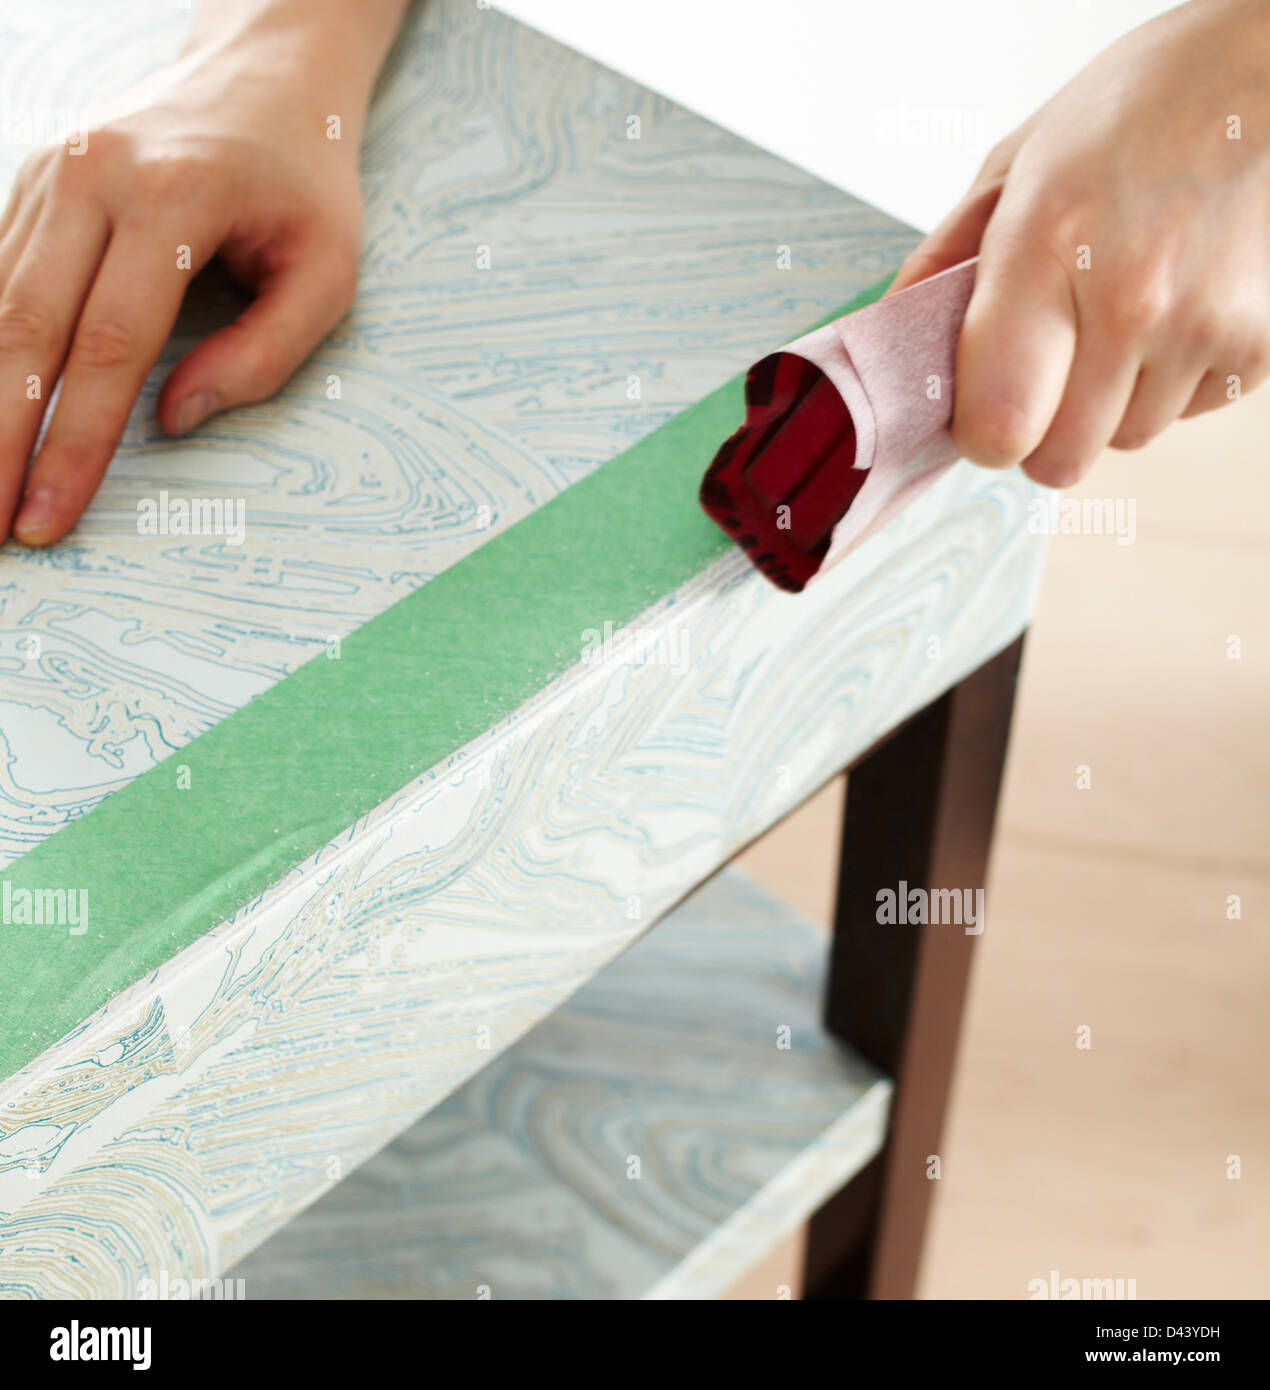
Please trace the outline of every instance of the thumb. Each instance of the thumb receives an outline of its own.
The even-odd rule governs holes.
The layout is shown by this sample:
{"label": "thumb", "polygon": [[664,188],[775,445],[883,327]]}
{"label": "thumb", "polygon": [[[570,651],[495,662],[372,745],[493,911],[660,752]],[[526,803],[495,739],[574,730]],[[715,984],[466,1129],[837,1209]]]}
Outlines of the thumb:
{"label": "thumb", "polygon": [[973,189],[904,261],[887,292],[888,296],[975,256],[978,252],[985,231],[999,200],[1004,184],[1003,178]]}
{"label": "thumb", "polygon": [[323,338],[340,321],[353,299],[357,280],[357,259],[354,253],[312,243],[260,281],[255,299],[234,322],[215,332],[180,360],[162,387],[156,411],[160,427],[171,436],[188,433],[214,413],[242,404],[265,400],[281,388]]}

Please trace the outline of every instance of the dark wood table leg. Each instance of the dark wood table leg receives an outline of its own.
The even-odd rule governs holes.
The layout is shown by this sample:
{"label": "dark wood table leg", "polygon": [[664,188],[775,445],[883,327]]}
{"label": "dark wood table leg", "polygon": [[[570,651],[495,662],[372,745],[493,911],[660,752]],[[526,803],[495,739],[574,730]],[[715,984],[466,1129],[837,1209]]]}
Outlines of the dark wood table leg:
{"label": "dark wood table leg", "polygon": [[827,1027],[895,1080],[888,1142],[882,1155],[812,1219],[807,1250],[807,1297],[910,1298],[914,1292],[933,1185],[928,1163],[939,1147],[974,944],[979,937],[956,924],[888,925],[879,922],[879,890],[983,889],[1023,642],[1021,638],[898,729],[848,771],[834,938],[826,1005]]}

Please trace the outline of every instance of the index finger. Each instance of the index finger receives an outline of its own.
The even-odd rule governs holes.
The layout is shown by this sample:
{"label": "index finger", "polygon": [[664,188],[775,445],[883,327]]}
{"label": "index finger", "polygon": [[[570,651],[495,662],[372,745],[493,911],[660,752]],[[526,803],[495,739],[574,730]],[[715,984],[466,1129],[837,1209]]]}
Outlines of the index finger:
{"label": "index finger", "polygon": [[1059,407],[1076,350],[1077,313],[1071,285],[1057,258],[1048,250],[1042,230],[1003,214],[1000,207],[985,236],[973,291],[958,343],[952,435],[961,455],[985,466],[1004,468],[1020,463],[1041,443]]}
{"label": "index finger", "polygon": [[191,271],[178,266],[177,246],[160,245],[155,236],[116,230],[85,302],[63,372],[61,395],[45,438],[30,471],[13,531],[17,539],[30,546],[54,543],[69,531],[92,499],[121,439],[131,410],[149,372],[171,332]]}

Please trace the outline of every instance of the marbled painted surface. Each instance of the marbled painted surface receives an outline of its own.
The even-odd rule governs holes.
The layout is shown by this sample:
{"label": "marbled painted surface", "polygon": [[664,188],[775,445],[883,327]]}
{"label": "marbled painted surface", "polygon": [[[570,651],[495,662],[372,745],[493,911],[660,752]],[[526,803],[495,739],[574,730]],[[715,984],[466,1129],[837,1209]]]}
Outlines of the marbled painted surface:
{"label": "marbled painted surface", "polygon": [[[481,507],[504,526],[879,275],[913,239],[893,222],[494,14],[453,0],[430,0],[399,56],[373,123],[367,169],[371,222],[356,313],[277,402],[235,414],[181,447],[152,438],[153,382],[99,500],[72,542],[48,553],[0,552],[0,864],[290,672],[330,635],[345,633],[482,542]],[[672,661],[575,667],[493,730],[396,794],[214,931],[114,1000],[0,1088],[0,1296],[134,1293],[145,1276],[200,1277],[221,1272],[518,1039],[715,868],[893,726],[1009,642],[1028,621],[1042,548],[1026,530],[1027,482],[961,467],[830,576],[797,599],[773,592],[737,553],[667,598],[633,625]],[[20,15],[29,32],[0,38],[0,98],[54,105],[158,60],[179,40],[179,11],[61,1]],[[237,495],[247,498],[246,544],[135,534],[135,502],[165,487],[176,496]],[[642,140],[626,141],[626,114],[643,113]],[[791,246],[794,270],[776,271],[775,245]],[[492,247],[493,270],[475,272],[476,245]],[[627,400],[627,376],[641,377],[643,400]],[[342,399],[326,399],[329,373],[341,376]]]}
{"label": "marbled painted surface", "polygon": [[[158,436],[152,405],[165,370],[202,330],[232,311],[223,294],[197,295],[147,387],[101,492],[71,541],[49,552],[0,549],[0,867],[463,555],[845,300],[898,262],[915,237],[900,224],[472,0],[431,0],[416,7],[378,95],[365,146],[366,236],[360,294],[353,313],[274,402],[235,412],[178,444]],[[78,122],[92,104],[175,53],[190,12],[144,0],[0,2],[0,186],[8,183],[28,150],[25,137]],[[166,490],[172,499],[241,498],[246,508],[246,538],[138,535],[137,502]],[[790,247],[792,269],[777,268],[779,245]],[[478,270],[478,247],[489,247],[490,269]],[[327,399],[330,377],[339,377],[340,400]],[[628,118],[639,117],[640,139],[628,139]]]}
{"label": "marbled painted surface", "polygon": [[632,625],[635,641],[675,635],[662,652],[687,654],[684,663],[578,665],[502,724],[388,801],[222,926],[123,994],[0,1089],[0,1296],[134,1293],[143,1277],[216,1275],[488,1063],[732,855],[888,730],[1009,642],[1026,622],[1035,594],[1041,552],[1024,524],[1031,488],[1021,477],[957,469],[873,543],[796,598],[767,587],[739,553],[728,557]]}
{"label": "marbled painted surface", "polygon": [[724,870],[516,1045],[232,1270],[250,1298],[554,1298],[713,1297],[873,1157],[883,1141],[890,1083],[824,1033],[819,1018],[828,938],[734,870]]}

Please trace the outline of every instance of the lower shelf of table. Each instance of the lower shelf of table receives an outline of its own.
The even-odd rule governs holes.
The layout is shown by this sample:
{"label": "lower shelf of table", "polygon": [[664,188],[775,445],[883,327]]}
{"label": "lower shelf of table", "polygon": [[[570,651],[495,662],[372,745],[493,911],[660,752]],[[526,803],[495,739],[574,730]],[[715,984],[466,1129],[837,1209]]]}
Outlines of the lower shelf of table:
{"label": "lower shelf of table", "polygon": [[822,1029],[819,1018],[828,941],[826,935],[736,870],[724,870],[521,1041],[229,1271],[249,1298],[711,1298],[722,1293],[773,1245],[870,1161],[883,1144],[890,1083]]}

